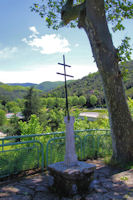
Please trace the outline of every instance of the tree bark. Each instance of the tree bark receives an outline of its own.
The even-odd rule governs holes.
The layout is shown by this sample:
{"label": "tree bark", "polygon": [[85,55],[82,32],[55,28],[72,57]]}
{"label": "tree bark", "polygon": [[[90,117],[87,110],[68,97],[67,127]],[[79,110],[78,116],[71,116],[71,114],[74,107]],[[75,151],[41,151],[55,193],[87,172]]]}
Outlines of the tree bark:
{"label": "tree bark", "polygon": [[89,39],[92,49],[93,55],[100,73],[103,83],[106,100],[107,105],[109,113],[110,124],[111,128],[112,139],[113,153],[114,158],[121,162],[133,161],[133,123],[128,107],[125,95],[122,79],[121,73],[118,65],[118,61],[117,52],[113,45],[112,39],[108,28],[105,13],[104,4],[104,0],[86,0],[85,8],[81,10],[80,14],[79,23],[79,27],[84,29]]}

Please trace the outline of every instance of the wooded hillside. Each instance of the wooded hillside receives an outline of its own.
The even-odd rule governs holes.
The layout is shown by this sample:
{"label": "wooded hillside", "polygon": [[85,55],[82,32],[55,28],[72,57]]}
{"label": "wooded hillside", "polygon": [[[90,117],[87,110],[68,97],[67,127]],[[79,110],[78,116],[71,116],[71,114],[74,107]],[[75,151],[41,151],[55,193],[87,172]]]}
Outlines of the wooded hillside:
{"label": "wooded hillside", "polygon": [[[79,96],[83,95],[84,96],[88,99],[93,93],[96,97],[97,96],[99,103],[105,104],[105,101],[103,89],[102,82],[99,72],[95,72],[97,73],[88,74],[90,75],[86,76],[81,79],[80,79],[68,84],[68,92],[70,96],[75,96],[73,95]],[[125,64],[126,65],[121,66],[121,74],[119,75],[123,76],[123,79],[126,91],[126,95],[131,97],[132,99],[133,97],[133,61],[131,61]],[[50,92],[49,91],[46,95],[50,96],[49,95],[49,94],[52,96],[64,97],[64,87],[60,87],[60,88],[55,89]]]}
{"label": "wooded hillside", "polygon": [[[39,84],[27,83],[21,84],[17,83],[13,84],[6,84],[0,83],[0,98],[6,97],[10,100],[13,100],[17,98],[23,98],[26,93],[27,89],[30,86],[34,86],[38,93],[44,96],[45,97],[51,96],[56,97],[65,97],[64,88],[64,83],[65,82],[61,81],[53,82],[47,81]],[[101,78],[98,72],[96,72],[84,77],[81,79],[73,81],[68,81],[68,92],[69,96],[85,96],[89,103],[89,99],[92,94],[94,94],[98,99],[98,104],[105,104],[105,100],[104,95]],[[121,74],[119,75],[123,76],[123,79],[126,91],[126,95],[132,98],[133,98],[133,61],[131,61],[122,66],[121,69]]]}

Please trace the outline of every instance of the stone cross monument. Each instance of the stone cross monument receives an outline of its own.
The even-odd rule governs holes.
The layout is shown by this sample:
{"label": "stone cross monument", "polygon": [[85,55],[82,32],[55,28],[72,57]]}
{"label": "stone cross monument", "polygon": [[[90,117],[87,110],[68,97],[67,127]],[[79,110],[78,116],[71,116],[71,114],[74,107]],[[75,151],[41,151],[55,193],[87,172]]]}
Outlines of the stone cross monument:
{"label": "stone cross monument", "polygon": [[72,67],[70,66],[65,64],[65,56],[63,56],[63,64],[61,63],[57,63],[64,66],[64,73],[56,73],[65,77],[65,84],[66,104],[66,116],[64,120],[66,124],[66,141],[65,148],[66,148],[64,161],[60,162],[54,163],[48,166],[48,169],[53,178],[53,183],[50,188],[55,191],[61,196],[63,196],[62,195],[71,197],[78,194],[84,194],[89,191],[90,183],[92,182],[94,174],[94,171],[96,167],[94,164],[83,162],[85,161],[78,161],[77,158],[75,151],[74,129],[73,127],[74,123],[74,117],[70,116],[69,113],[68,101],[67,92],[67,86],[66,77],[72,77],[74,76],[67,75],[66,72],[66,67]]}
{"label": "stone cross monument", "polygon": [[64,73],[59,73],[59,72],[56,74],[63,75],[65,79],[65,89],[66,105],[66,118],[65,116],[64,121],[66,125],[66,136],[65,153],[64,164],[69,167],[74,166],[75,166],[79,163],[78,162],[75,150],[75,146],[74,131],[74,126],[73,128],[74,122],[74,117],[70,116],[69,111],[68,100],[67,89],[67,85],[66,78],[67,76],[70,77],[74,77],[70,75],[68,75],[66,73],[66,67],[72,67],[69,65],[65,64],[65,57],[63,54],[63,64],[62,63],[58,63],[59,65],[63,65],[64,66]]}

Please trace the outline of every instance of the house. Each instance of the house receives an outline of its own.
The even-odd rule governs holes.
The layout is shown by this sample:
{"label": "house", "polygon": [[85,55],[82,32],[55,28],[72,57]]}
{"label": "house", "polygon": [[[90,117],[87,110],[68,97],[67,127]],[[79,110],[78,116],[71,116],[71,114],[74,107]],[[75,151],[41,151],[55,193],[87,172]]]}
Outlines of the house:
{"label": "house", "polygon": [[1,132],[0,133],[0,138],[6,137],[7,135]]}
{"label": "house", "polygon": [[9,119],[15,115],[20,119],[23,119],[24,118],[21,112],[16,113],[18,114],[12,113],[8,113],[6,114],[6,118]]}
{"label": "house", "polygon": [[79,116],[80,119],[84,119],[84,117],[87,117],[88,119],[88,121],[95,121],[99,118],[108,118],[106,114],[102,114],[97,112],[82,112],[84,113],[80,113]]}

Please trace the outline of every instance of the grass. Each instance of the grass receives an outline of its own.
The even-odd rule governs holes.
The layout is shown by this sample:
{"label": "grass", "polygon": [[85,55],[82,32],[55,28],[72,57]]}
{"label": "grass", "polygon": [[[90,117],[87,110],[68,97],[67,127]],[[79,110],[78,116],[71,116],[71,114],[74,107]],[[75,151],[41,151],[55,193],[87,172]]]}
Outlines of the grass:
{"label": "grass", "polygon": [[[41,166],[41,152],[36,151],[33,145],[33,143],[31,147],[30,144],[24,145],[19,144],[21,145],[12,146],[8,146],[4,148],[10,152],[0,152],[0,176],[10,173],[11,174],[25,170],[34,168],[36,167],[37,168]],[[104,134],[104,138],[101,137],[99,141],[97,139],[100,134],[99,132],[92,134],[91,135],[86,132],[80,132],[79,136],[75,137],[76,151],[79,160],[92,159],[100,157],[104,157],[110,153],[111,138],[107,137],[107,139]],[[59,137],[59,139],[55,140],[54,141],[53,139],[49,145],[48,149],[49,155],[48,153],[49,160],[52,164],[53,163],[65,160],[64,159],[65,149],[65,140],[61,139],[60,138],[59,135],[54,137]],[[44,162],[46,165],[46,148],[47,142],[54,136],[49,136],[45,137],[40,137],[34,138],[40,141],[44,146]],[[82,153],[81,151],[81,139],[82,140]],[[103,131],[101,134],[103,135]],[[26,149],[22,149],[22,147],[24,148]],[[37,147],[40,148],[40,146]],[[14,150],[17,149],[19,150]]]}
{"label": "grass", "polygon": [[125,163],[118,162],[117,160],[113,159],[111,155],[109,156],[105,156],[104,159],[104,163],[112,167],[120,168],[120,169],[124,170],[128,170],[133,169],[133,162],[129,162],[125,164]]}

